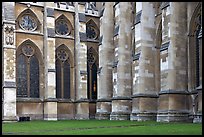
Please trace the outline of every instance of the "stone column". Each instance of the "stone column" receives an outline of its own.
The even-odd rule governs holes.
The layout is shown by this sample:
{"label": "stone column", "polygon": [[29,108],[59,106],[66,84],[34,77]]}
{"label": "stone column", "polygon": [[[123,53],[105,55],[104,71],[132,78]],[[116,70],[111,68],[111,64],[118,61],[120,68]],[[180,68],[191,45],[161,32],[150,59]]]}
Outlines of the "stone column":
{"label": "stone column", "polygon": [[13,121],[17,121],[16,112],[16,44],[15,37],[16,33],[14,32],[16,28],[15,27],[15,2],[3,2],[2,5],[3,10],[2,21],[2,35],[3,33],[2,42],[2,68],[3,68],[2,73],[2,84],[2,91],[2,102],[3,116],[2,118],[3,122]]}
{"label": "stone column", "polygon": [[131,120],[136,120],[140,121],[145,120],[156,120],[157,108],[157,96],[158,98],[157,92],[155,89],[155,64],[154,53],[156,52],[155,45],[155,37],[156,33],[155,20],[155,11],[153,3],[149,2],[143,2],[142,5],[141,26],[141,49],[139,61],[139,74],[138,79],[137,90],[134,90],[132,98],[133,98],[132,102],[132,109]]}
{"label": "stone column", "polygon": [[99,119],[108,119],[110,118],[111,108],[111,102],[113,86],[112,79],[112,64],[114,57],[114,48],[113,41],[114,23],[113,16],[114,16],[113,12],[113,8],[114,2],[107,2],[106,1],[103,15],[100,20],[102,21],[100,28],[102,43],[99,47],[99,65],[100,71],[98,75],[99,76],[98,91],[97,110],[96,118]]}
{"label": "stone column", "polygon": [[56,80],[55,75],[56,77],[55,66],[55,37],[54,39],[55,33],[55,27],[54,8],[54,2],[44,2],[44,19],[43,23],[44,27],[44,43],[43,47],[44,55],[44,63],[45,67],[44,71],[45,77],[45,81],[44,86],[45,84],[44,99],[44,119],[47,120],[57,120],[57,109],[56,90]]}
{"label": "stone column", "polygon": [[76,113],[75,118],[78,119],[89,119],[89,103],[87,95],[87,54],[86,35],[86,26],[85,7],[85,2],[75,2],[75,66],[76,72],[75,76],[76,88],[75,86],[76,92]]}
{"label": "stone column", "polygon": [[157,121],[168,121],[166,122],[175,121],[188,121],[188,108],[187,103],[188,105],[187,82],[187,45],[186,47],[187,41],[187,7],[186,2],[171,2],[170,5],[170,42],[168,50],[168,56],[167,61],[168,59],[167,81],[166,90],[161,91],[159,94],[159,108],[157,117]]}
{"label": "stone column", "polygon": [[199,61],[200,69],[199,67],[200,78],[200,82],[199,82],[200,84],[198,92],[198,109],[197,114],[199,117],[199,118],[198,122],[202,123],[202,4],[201,7],[201,27],[198,38],[199,40]]}
{"label": "stone column", "polygon": [[131,100],[132,80],[132,48],[131,33],[132,33],[131,29],[132,25],[131,18],[132,11],[131,2],[121,2],[119,6],[120,6],[119,11],[119,32],[118,51],[118,55],[117,76],[117,91],[113,93],[112,104],[112,111],[110,117],[111,120],[127,120],[130,118],[131,108]]}
{"label": "stone column", "polygon": [[[200,84],[196,89],[198,92],[197,96],[198,98],[198,104],[197,109],[198,107],[196,114],[196,116],[193,121],[195,123],[202,123],[202,26],[201,27],[198,37],[199,43],[199,77],[200,75],[199,80],[200,80],[199,83]],[[202,21],[202,14],[201,16],[201,23]],[[202,25],[202,23],[200,24]]]}

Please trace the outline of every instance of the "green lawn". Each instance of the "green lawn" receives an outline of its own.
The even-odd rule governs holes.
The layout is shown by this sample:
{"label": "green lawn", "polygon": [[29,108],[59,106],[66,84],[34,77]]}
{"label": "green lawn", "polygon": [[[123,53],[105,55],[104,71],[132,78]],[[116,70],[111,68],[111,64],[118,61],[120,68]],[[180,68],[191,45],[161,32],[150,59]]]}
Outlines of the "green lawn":
{"label": "green lawn", "polygon": [[2,126],[2,134],[5,135],[15,135],[19,134],[24,135],[202,135],[202,124],[186,123],[163,123],[152,121],[139,122],[135,121],[120,121],[98,120],[65,120],[63,121],[29,121],[25,122],[3,123]]}

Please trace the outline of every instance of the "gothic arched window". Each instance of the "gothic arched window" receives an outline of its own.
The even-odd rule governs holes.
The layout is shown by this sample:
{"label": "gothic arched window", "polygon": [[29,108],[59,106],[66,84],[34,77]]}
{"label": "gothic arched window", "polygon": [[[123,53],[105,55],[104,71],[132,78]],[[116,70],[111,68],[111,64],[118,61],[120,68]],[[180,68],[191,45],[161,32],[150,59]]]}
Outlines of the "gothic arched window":
{"label": "gothic arched window", "polygon": [[70,62],[69,58],[70,58],[67,51],[65,47],[65,45],[61,45],[63,46],[58,47],[56,51],[56,92],[57,98],[68,99],[70,98],[70,89],[71,91],[70,84]]}
{"label": "gothic arched window", "polygon": [[90,48],[88,51],[87,59],[87,63],[88,81],[87,83],[88,91],[87,93],[88,99],[97,99],[97,59],[96,54],[93,48]]}
{"label": "gothic arched window", "polygon": [[71,32],[71,28],[72,30],[71,25],[64,15],[62,15],[56,20],[55,24],[57,25],[55,26],[56,30],[55,28],[56,34],[61,35],[65,35],[66,36],[70,34]]}
{"label": "gothic arched window", "polygon": [[32,31],[34,31],[37,27],[37,23],[35,19],[30,15],[26,15],[22,16],[22,17],[19,22],[20,27],[25,30]]}
{"label": "gothic arched window", "polygon": [[38,98],[39,96],[39,61],[36,55],[36,51],[34,47],[34,45],[29,42],[26,42],[20,47],[19,52],[17,55],[17,97],[29,97]]}
{"label": "gothic arched window", "polygon": [[196,67],[195,65],[196,69],[196,87],[200,86],[201,82],[200,77],[200,69],[201,65],[200,67],[201,63],[200,64],[201,56],[200,58],[201,54],[200,51],[202,44],[201,46],[200,39],[200,35],[202,35],[201,32],[202,34],[201,21],[201,14],[199,14],[196,19],[197,27],[196,26],[195,36],[196,42],[195,46],[196,56]]}
{"label": "gothic arched window", "polygon": [[33,12],[29,9],[27,9],[24,11],[19,15],[17,21],[18,19],[18,24],[20,28],[26,31],[33,31],[37,30],[39,22],[37,18]]}
{"label": "gothic arched window", "polygon": [[95,23],[91,20],[86,24],[86,35],[88,39],[92,39],[93,40],[97,39],[98,35],[98,31],[97,31]]}

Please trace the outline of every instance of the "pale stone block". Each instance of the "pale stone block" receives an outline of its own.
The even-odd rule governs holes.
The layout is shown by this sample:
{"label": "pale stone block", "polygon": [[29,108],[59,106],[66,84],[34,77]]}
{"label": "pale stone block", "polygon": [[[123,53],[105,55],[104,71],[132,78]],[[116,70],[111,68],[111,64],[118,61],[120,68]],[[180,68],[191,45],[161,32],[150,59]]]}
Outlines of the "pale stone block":
{"label": "pale stone block", "polygon": [[137,13],[142,10],[142,2],[136,2],[136,13]]}
{"label": "pale stone block", "polygon": [[85,9],[84,5],[78,5],[78,9],[79,13],[85,13]]}
{"label": "pale stone block", "polygon": [[47,95],[49,95],[46,97],[51,98],[56,98],[56,90],[55,86],[48,86],[48,90],[47,93],[48,91]]}
{"label": "pale stone block", "polygon": [[[161,71],[169,69],[168,68],[168,61],[162,62],[162,58],[160,61],[161,67],[160,66]],[[168,60],[167,58],[166,60]]]}
{"label": "pale stone block", "polygon": [[169,5],[166,9],[166,16],[170,15],[170,7]]}
{"label": "pale stone block", "polygon": [[[57,102],[46,102],[45,105],[45,110],[44,108],[45,112],[44,113],[48,115],[48,116],[47,120],[57,120],[57,117],[55,117],[57,114]],[[50,114],[50,118],[49,116]]]}
{"label": "pale stone block", "polygon": [[119,16],[120,12],[119,7],[119,5],[116,5],[115,8],[115,17]]}
{"label": "pale stone block", "polygon": [[55,28],[55,18],[51,17],[47,17],[47,27],[50,28]]}
{"label": "pale stone block", "polygon": [[2,89],[4,90],[4,107],[3,107],[4,109],[3,114],[4,112],[4,116],[16,116],[16,88],[6,88]]}
{"label": "pale stone block", "polygon": [[86,24],[82,23],[79,23],[79,31],[85,33],[86,33]]}
{"label": "pale stone block", "polygon": [[48,86],[55,86],[56,82],[55,77],[55,71],[54,73],[50,72],[48,74]]}

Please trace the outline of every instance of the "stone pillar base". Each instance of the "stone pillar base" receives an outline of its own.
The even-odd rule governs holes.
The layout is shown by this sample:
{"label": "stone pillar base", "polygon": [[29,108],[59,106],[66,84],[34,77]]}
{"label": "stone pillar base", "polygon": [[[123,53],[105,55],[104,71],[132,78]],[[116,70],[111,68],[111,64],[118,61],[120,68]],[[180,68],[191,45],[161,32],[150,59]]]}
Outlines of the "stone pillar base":
{"label": "stone pillar base", "polygon": [[157,113],[132,113],[130,117],[130,120],[141,121],[146,121],[151,120],[156,121],[157,117]]}
{"label": "stone pillar base", "polygon": [[44,108],[44,120],[52,120],[56,121],[57,119],[57,102],[45,102],[44,105],[45,105]]}
{"label": "stone pillar base", "polygon": [[111,113],[110,118],[110,120],[130,120],[130,114],[118,113]]}
{"label": "stone pillar base", "polygon": [[193,123],[202,123],[202,114],[198,114],[194,116]]}
{"label": "stone pillar base", "polygon": [[100,112],[96,113],[96,115],[95,119],[102,120],[109,120],[110,118],[110,113],[98,113]]}
{"label": "stone pillar base", "polygon": [[169,113],[161,113],[157,114],[157,122],[191,122],[193,121],[189,118],[188,114],[178,113],[171,114]]}
{"label": "stone pillar base", "polygon": [[2,120],[2,122],[17,122],[18,120],[16,116],[4,116]]}
{"label": "stone pillar base", "polygon": [[80,120],[90,119],[89,115],[90,117],[89,106],[89,102],[87,101],[81,101],[77,102],[75,106],[76,108],[76,112],[75,119]]}

